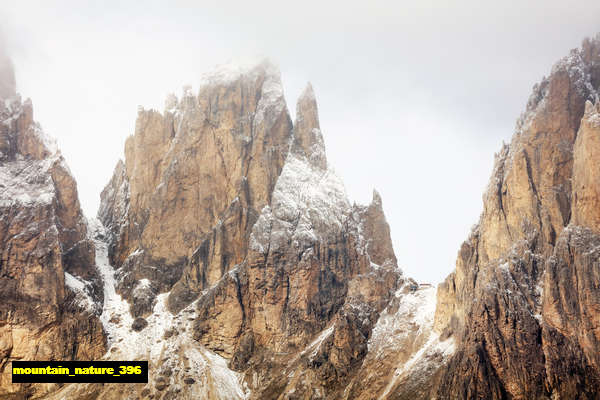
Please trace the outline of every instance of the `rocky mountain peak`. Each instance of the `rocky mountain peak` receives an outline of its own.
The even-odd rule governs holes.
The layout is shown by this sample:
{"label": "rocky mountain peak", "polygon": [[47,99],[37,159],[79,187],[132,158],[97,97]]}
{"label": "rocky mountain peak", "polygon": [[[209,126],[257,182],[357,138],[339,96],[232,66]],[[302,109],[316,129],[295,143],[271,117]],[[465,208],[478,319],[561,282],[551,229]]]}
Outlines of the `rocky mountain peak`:
{"label": "rocky mountain peak", "polygon": [[[378,194],[370,206],[351,206],[340,178],[328,167],[314,93],[310,83],[299,99],[295,124],[291,123],[278,69],[267,61],[248,66],[224,65],[205,75],[197,95],[187,89],[179,100],[170,95],[163,113],[140,110],[134,135],[127,139],[124,163],[118,163],[113,177],[103,192],[99,218],[107,228],[109,260],[116,268],[115,291],[131,305],[131,321],[152,321],[163,312],[173,313],[176,320],[185,320],[183,313],[194,313],[193,321],[184,327],[175,342],[166,341],[159,346],[174,346],[169,352],[174,354],[195,343],[199,352],[226,361],[232,375],[255,376],[248,382],[253,398],[274,398],[276,392],[303,393],[309,397],[316,386],[331,399],[341,394],[344,386],[327,384],[340,376],[355,376],[367,351],[367,341],[378,316],[403,280],[393,252],[389,230]],[[169,380],[175,388],[182,385],[184,360],[175,354],[169,362],[174,372]],[[130,354],[116,336],[129,334],[116,327],[111,337],[112,354]],[[291,370],[309,376],[303,383],[288,379]],[[202,397],[195,387],[186,387],[185,395]],[[218,382],[214,387],[226,386],[217,373],[206,372]],[[230,398],[242,398],[245,392],[238,386]],[[154,372],[163,368],[161,359],[152,360]],[[146,336],[143,322],[132,326]]]}
{"label": "rocky mountain peak", "polygon": [[42,160],[54,155],[60,156],[55,140],[45,134],[38,123],[34,121],[33,106],[30,99],[22,101],[21,97],[16,91],[15,75],[12,60],[5,54],[4,49],[0,46],[0,119],[1,123],[0,128],[0,161],[14,161],[20,158]]}
{"label": "rocky mountain peak", "polygon": [[309,82],[306,87],[298,99],[296,109],[296,120],[294,124],[294,137],[292,147],[294,153],[307,158],[313,166],[323,169],[327,169],[327,162],[323,138],[320,127],[317,104],[312,86]]}
{"label": "rocky mountain peak", "polygon": [[381,208],[382,206],[382,199],[380,194],[375,188],[373,191],[371,205],[374,206]]}
{"label": "rocky mountain peak", "polygon": [[98,316],[101,310],[102,294],[101,283],[94,267],[94,248],[87,236],[87,225],[79,204],[76,183],[54,141],[47,136],[33,119],[33,107],[30,100],[22,102],[14,87],[14,75],[10,61],[6,58],[0,61],[0,167],[0,290],[0,298],[3,305],[0,311],[0,397],[24,397],[39,396],[52,389],[49,385],[10,385],[10,364],[11,360],[90,359],[100,357],[104,352],[104,336]]}
{"label": "rocky mountain peak", "polygon": [[[594,398],[600,388],[597,350],[600,337],[595,331],[597,321],[598,277],[592,266],[598,259],[596,246],[600,224],[600,196],[598,168],[600,161],[600,149],[597,107],[600,84],[600,36],[583,41],[581,48],[573,50],[554,65],[549,76],[536,84],[510,144],[503,147],[497,158],[484,201],[484,209],[477,227],[463,244],[458,255],[455,272],[439,287],[436,314],[436,328],[445,335],[453,335],[460,343],[439,383],[436,395],[441,398],[570,398]],[[451,371],[463,371],[459,376]]]}
{"label": "rocky mountain peak", "polygon": [[540,114],[547,114],[551,110],[563,110],[562,115],[557,114],[551,120],[554,127],[550,126],[540,129],[557,129],[559,124],[576,131],[583,113],[584,101],[589,100],[596,103],[600,98],[599,88],[600,84],[600,34],[592,38],[586,38],[582,43],[582,47],[571,50],[569,54],[554,64],[548,77],[544,77],[540,82],[535,84],[524,113],[518,118],[516,133],[521,133],[528,130]]}

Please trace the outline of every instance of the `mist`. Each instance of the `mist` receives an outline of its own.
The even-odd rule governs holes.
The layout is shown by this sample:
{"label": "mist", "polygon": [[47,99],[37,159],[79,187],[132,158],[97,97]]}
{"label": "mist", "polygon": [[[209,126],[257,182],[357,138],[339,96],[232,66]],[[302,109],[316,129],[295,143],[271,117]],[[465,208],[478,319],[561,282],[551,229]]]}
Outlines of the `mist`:
{"label": "mist", "polygon": [[16,87],[15,77],[13,65],[11,60],[6,52],[4,41],[2,36],[0,34],[0,99],[4,99],[9,97],[15,93]]}
{"label": "mist", "polygon": [[[483,191],[491,174],[494,152],[512,136],[517,117],[523,110],[533,84],[549,73],[553,63],[600,29],[600,2],[592,1],[483,2],[479,1],[363,2],[278,2],[274,1],[160,2],[129,3],[107,1],[93,5],[75,1],[48,2],[27,0],[0,5],[0,24],[7,50],[15,66],[18,92],[33,99],[35,118],[48,134],[55,137],[77,181],[82,206],[89,217],[97,213],[100,191],[109,180],[117,160],[122,157],[125,138],[134,132],[137,105],[162,110],[165,96],[189,83],[196,91],[202,73],[231,59],[265,55],[280,66],[288,107],[293,115],[296,99],[309,80],[315,89],[329,162],[342,177],[352,201],[369,203],[373,189],[380,191],[399,263],[406,274],[422,282],[437,283],[453,270],[457,251],[481,212]],[[0,75],[10,64],[0,52]]]}

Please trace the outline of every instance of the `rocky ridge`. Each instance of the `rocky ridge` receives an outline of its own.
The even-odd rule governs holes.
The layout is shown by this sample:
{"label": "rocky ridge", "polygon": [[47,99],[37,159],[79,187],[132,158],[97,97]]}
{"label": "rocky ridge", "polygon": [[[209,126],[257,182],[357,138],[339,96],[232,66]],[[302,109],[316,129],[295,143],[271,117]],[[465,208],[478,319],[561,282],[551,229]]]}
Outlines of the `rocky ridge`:
{"label": "rocky ridge", "polygon": [[549,77],[536,85],[510,145],[505,145],[497,156],[491,180],[484,197],[484,210],[479,222],[459,252],[456,269],[439,288],[435,327],[443,336],[452,335],[459,344],[447,370],[443,372],[435,392],[441,398],[588,399],[597,398],[599,380],[596,322],[600,297],[597,274],[599,255],[597,251],[598,236],[597,201],[598,180],[594,178],[600,159],[596,144],[599,132],[597,120],[600,80],[600,36],[584,41],[581,49],[576,49],[554,66]]}
{"label": "rocky ridge", "polygon": [[97,305],[102,299],[100,279],[94,268],[94,247],[87,237],[86,222],[80,209],[75,181],[56,146],[33,120],[33,108],[30,100],[22,101],[15,88],[11,61],[3,58],[0,63],[0,297],[3,305],[0,310],[0,397],[39,395],[56,389],[57,385],[11,385],[11,360],[94,359],[105,353],[105,342],[101,324],[98,318],[103,309]]}
{"label": "rocky ridge", "polygon": [[[235,398],[353,398],[348,385],[357,379],[380,313],[385,312],[393,297],[396,307],[406,307],[418,286],[399,271],[380,197],[375,191],[370,206],[351,205],[341,181],[328,164],[313,89],[309,84],[297,102],[296,119],[292,124],[284,99],[279,72],[268,60],[246,69],[224,67],[206,75],[197,96],[186,89],[180,99],[170,95],[164,112],[140,110],[135,134],[127,140],[125,161],[118,164],[110,183],[103,192],[99,218],[108,229],[109,261],[115,268],[115,291],[126,300],[132,314],[126,325],[140,320],[141,334],[157,330],[155,317],[167,313],[177,320],[190,313],[185,326],[170,322],[167,329],[169,338],[176,337],[177,348],[194,348],[209,359],[220,360],[236,383]],[[185,362],[174,355],[169,360],[158,358],[154,368],[169,371],[168,375],[156,375],[147,387],[134,389],[156,398],[192,395],[195,385],[185,384]],[[403,330],[420,331],[406,340],[416,342],[415,335],[438,344],[438,337],[430,338],[432,319],[412,314],[398,316],[406,325]],[[397,350],[397,356],[405,361],[420,349],[416,344],[409,350]],[[123,341],[111,341],[111,352],[122,354]],[[166,351],[170,339],[151,346]],[[218,391],[203,394],[209,398],[223,398]],[[422,302],[432,305],[432,296],[417,297]],[[430,350],[441,358],[452,352]],[[108,390],[102,396],[118,396]],[[445,348],[453,348],[449,340]]]}
{"label": "rocky ridge", "polygon": [[[78,248],[95,250],[96,269],[84,268],[93,252],[77,250],[79,263],[64,262],[64,275],[54,261],[51,275],[64,278],[67,304],[72,304],[76,317],[87,314],[91,331],[103,324],[107,359],[149,359],[150,383],[134,385],[65,385],[47,398],[362,399],[594,399],[600,389],[597,323],[600,300],[597,268],[600,252],[597,164],[600,151],[600,36],[588,40],[555,65],[549,76],[536,85],[511,142],[498,152],[480,220],[459,251],[456,269],[437,289],[418,285],[399,270],[379,194],[375,191],[370,206],[350,204],[341,181],[328,164],[313,89],[309,84],[297,102],[296,121],[290,120],[277,67],[266,61],[244,68],[222,67],[206,75],[197,95],[186,89],[181,97],[168,96],[164,112],[140,109],[134,135],[127,139],[124,157],[103,193],[98,219],[89,222],[87,230],[77,204],[71,203],[64,220],[78,223],[57,225],[56,242],[78,239]],[[34,124],[15,125],[26,127],[0,143],[7,165],[3,173],[6,193],[0,203],[30,213],[38,202],[68,203],[52,192],[48,174],[57,182],[47,160],[63,160],[45,144]],[[7,121],[19,121],[19,113],[5,102]],[[81,356],[89,344],[79,344],[76,355]],[[47,288],[60,293],[60,280]],[[30,264],[24,274],[34,274],[37,266]],[[53,347],[50,354],[69,358]],[[73,347],[71,336],[61,342]],[[74,227],[61,235],[60,227]]]}

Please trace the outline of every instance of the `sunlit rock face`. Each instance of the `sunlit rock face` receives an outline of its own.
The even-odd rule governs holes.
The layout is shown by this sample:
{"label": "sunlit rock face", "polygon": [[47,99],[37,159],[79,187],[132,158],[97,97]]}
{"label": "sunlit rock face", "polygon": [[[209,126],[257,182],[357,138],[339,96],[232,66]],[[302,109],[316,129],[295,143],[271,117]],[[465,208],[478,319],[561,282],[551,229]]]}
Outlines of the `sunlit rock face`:
{"label": "sunlit rock face", "polygon": [[[342,398],[348,386],[357,382],[379,315],[393,300],[400,305],[409,286],[419,286],[403,277],[396,260],[378,192],[369,206],[351,205],[341,181],[328,164],[313,89],[309,84],[296,103],[296,121],[292,122],[284,99],[279,72],[270,62],[264,61],[247,68],[224,67],[206,75],[197,95],[186,89],[180,100],[170,95],[165,112],[139,111],[135,134],[127,140],[125,161],[118,164],[112,179],[103,192],[99,218],[109,230],[110,261],[116,268],[116,290],[129,302],[133,316],[152,319],[164,300],[170,314],[195,313],[185,331],[197,348],[226,360],[227,367],[242,376],[244,395],[250,398]],[[403,351],[405,360],[419,350],[419,343]],[[422,334],[428,339],[432,322],[431,317]],[[182,384],[179,378],[167,380],[172,387]],[[153,383],[148,390],[158,395],[161,391]],[[406,316],[402,318],[406,325],[412,317]]]}
{"label": "sunlit rock face", "polygon": [[375,191],[370,205],[350,204],[342,182],[328,163],[313,89],[309,84],[296,103],[296,121],[290,119],[277,67],[265,60],[246,66],[223,66],[206,75],[197,93],[186,88],[180,98],[169,96],[163,112],[139,109],[135,132],[126,140],[124,161],[120,161],[102,194],[98,219],[85,223],[80,213],[74,182],[59,154],[33,121],[30,102],[21,103],[11,90],[0,107],[0,174],[1,237],[0,294],[14,305],[0,311],[0,352],[5,372],[8,360],[19,357],[92,358],[149,360],[149,384],[18,387],[8,385],[6,371],[0,389],[25,394],[38,390],[52,399],[78,398],[327,399],[594,399],[600,391],[598,327],[600,320],[600,172],[600,37],[588,40],[555,65],[549,77],[536,85],[510,144],[501,148],[484,198],[484,212],[459,251],[455,270],[437,289],[405,277],[397,265],[380,195]]}
{"label": "sunlit rock face", "polygon": [[535,86],[526,111],[518,121],[517,130],[510,144],[503,147],[497,156],[493,174],[484,197],[484,210],[479,222],[459,252],[456,269],[439,288],[435,327],[444,336],[452,336],[459,345],[448,367],[440,376],[435,393],[441,398],[513,398],[517,399],[550,398],[555,399],[596,398],[600,388],[600,379],[597,324],[599,316],[600,292],[598,284],[599,240],[598,196],[600,183],[597,177],[600,164],[598,111],[600,79],[600,36],[584,41],[581,48],[573,51],[554,66],[550,75]]}
{"label": "sunlit rock face", "polygon": [[186,90],[181,99],[170,97],[164,112],[139,110],[135,135],[128,138],[125,149],[125,162],[117,166],[114,177],[103,193],[99,218],[108,226],[114,238],[111,244],[110,258],[114,266],[122,267],[119,290],[127,299],[132,299],[136,282],[146,277],[151,283],[146,303],[132,302],[135,316],[144,316],[150,313],[154,295],[176,288],[169,299],[170,309],[175,310],[184,306],[204,289],[213,285],[233,266],[244,261],[250,230],[262,208],[270,202],[270,196],[288,151],[292,127],[285,103],[277,69],[268,63],[262,63],[247,70],[239,71],[222,68],[207,75],[199,95]]}
{"label": "sunlit rock face", "polygon": [[41,385],[11,384],[11,360],[49,360],[96,359],[105,353],[105,338],[98,316],[101,312],[102,295],[101,282],[95,269],[93,245],[87,237],[87,226],[79,205],[76,183],[55,144],[42,131],[40,127],[33,119],[33,109],[30,99],[23,102],[15,90],[12,63],[0,53],[0,304],[0,396],[25,396],[38,395],[57,389],[56,385]]}

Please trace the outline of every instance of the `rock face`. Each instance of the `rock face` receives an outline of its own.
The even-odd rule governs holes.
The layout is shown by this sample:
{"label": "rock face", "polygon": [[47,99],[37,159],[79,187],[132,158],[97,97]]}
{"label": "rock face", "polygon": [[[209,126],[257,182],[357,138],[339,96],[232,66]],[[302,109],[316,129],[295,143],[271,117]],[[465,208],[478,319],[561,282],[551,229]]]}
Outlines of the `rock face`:
{"label": "rock face", "polygon": [[12,395],[19,396],[40,394],[53,389],[53,385],[11,385],[11,360],[94,359],[104,354],[104,336],[98,316],[101,311],[101,283],[94,267],[94,247],[87,237],[86,223],[79,206],[76,184],[56,146],[45,135],[33,120],[32,104],[29,100],[22,102],[14,87],[14,74],[9,60],[0,58],[0,300],[0,397]]}
{"label": "rock face", "polygon": [[[339,177],[328,167],[313,89],[309,84],[297,102],[296,122],[292,123],[285,103],[279,73],[275,66],[265,61],[245,70],[222,68],[206,76],[197,96],[186,90],[181,99],[169,97],[166,112],[139,111],[135,134],[126,141],[126,161],[117,165],[113,178],[103,192],[99,218],[109,231],[109,259],[116,269],[116,290],[131,305],[132,317],[153,319],[164,306],[177,319],[189,312],[191,323],[183,322],[173,328],[178,334],[176,349],[196,348],[203,360],[221,360],[239,384],[231,398],[344,398],[347,385],[358,375],[369,346],[368,342],[380,314],[394,297],[399,304],[410,283],[398,269],[379,194],[375,193],[371,206],[350,205]],[[178,397],[201,395],[185,382],[185,361],[175,356],[169,362],[170,375],[156,378],[145,390],[156,396],[179,387]],[[210,398],[225,398],[217,391],[201,394]],[[155,369],[165,369],[165,360],[157,359]],[[114,352],[122,352],[122,346],[116,343]]]}
{"label": "rock face", "polygon": [[234,71],[218,71],[206,78],[206,83],[197,97],[186,91],[181,100],[170,98],[164,113],[140,110],[135,134],[126,141],[126,162],[117,166],[114,177],[103,193],[99,218],[112,232],[110,259],[113,265],[120,266],[119,290],[128,300],[133,300],[136,282],[145,278],[150,280],[149,292],[144,294],[145,301],[132,301],[134,316],[146,316],[151,310],[155,295],[176,287],[169,300],[171,310],[181,308],[201,291],[213,285],[233,266],[244,260],[249,232],[261,209],[271,201],[270,196],[288,151],[292,125],[286,108],[278,75],[271,65],[265,64],[254,68],[243,75]]}
{"label": "rock face", "polygon": [[[12,305],[0,314],[1,368],[12,358],[96,358],[106,350],[96,313],[104,329],[108,359],[140,359],[150,361],[150,383],[131,385],[65,385],[46,397],[52,399],[78,398],[327,399],[596,399],[600,390],[600,199],[600,35],[557,63],[549,76],[536,85],[512,141],[498,152],[480,220],[460,249],[455,271],[436,289],[404,277],[398,267],[378,192],[368,207],[349,203],[342,182],[328,165],[313,88],[309,85],[299,98],[293,124],[288,113],[277,68],[265,61],[248,68],[223,67],[207,75],[197,95],[186,89],[180,99],[170,95],[163,112],[139,110],[135,133],[126,141],[125,162],[119,162],[103,193],[97,220],[90,221],[88,238],[77,200],[75,185],[59,154],[48,146],[32,119],[30,103],[4,102],[0,135],[2,231],[1,295]],[[0,387],[26,394],[33,388],[7,386],[5,377]],[[72,334],[90,339],[74,343]],[[46,386],[38,395],[58,389]]]}
{"label": "rock face", "polygon": [[555,65],[550,76],[536,86],[510,145],[504,146],[497,156],[493,174],[484,199],[484,211],[478,224],[460,250],[455,271],[439,288],[435,327],[443,336],[452,335],[458,344],[456,352],[431,393],[441,398],[588,399],[597,398],[600,388],[598,325],[600,298],[598,274],[600,221],[598,168],[600,161],[599,134],[600,38],[584,40],[582,49],[575,50]]}

